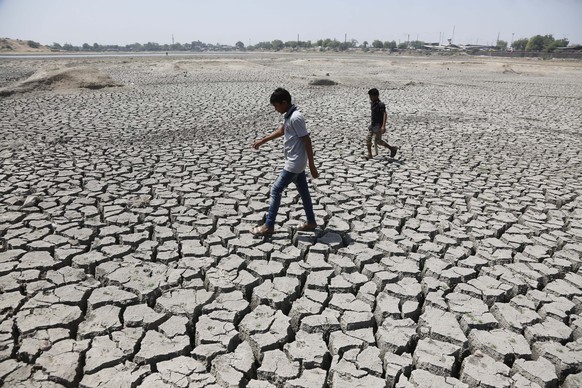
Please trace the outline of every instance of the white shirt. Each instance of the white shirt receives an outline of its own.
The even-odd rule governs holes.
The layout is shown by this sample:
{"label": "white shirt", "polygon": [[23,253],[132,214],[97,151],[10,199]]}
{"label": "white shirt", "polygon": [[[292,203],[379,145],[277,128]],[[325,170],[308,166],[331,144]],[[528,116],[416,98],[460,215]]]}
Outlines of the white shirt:
{"label": "white shirt", "polygon": [[284,168],[287,171],[293,173],[300,173],[305,170],[308,161],[306,149],[302,138],[309,135],[309,133],[306,128],[304,117],[300,111],[299,111],[293,107],[289,110],[293,110],[289,116],[289,112],[285,115],[284,128],[284,149],[286,161]]}

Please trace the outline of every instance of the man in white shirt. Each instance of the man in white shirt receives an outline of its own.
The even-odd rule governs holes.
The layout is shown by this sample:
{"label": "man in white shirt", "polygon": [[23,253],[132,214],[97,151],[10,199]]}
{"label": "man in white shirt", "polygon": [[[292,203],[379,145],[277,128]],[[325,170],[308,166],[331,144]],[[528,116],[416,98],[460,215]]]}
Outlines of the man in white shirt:
{"label": "man in white shirt", "polygon": [[252,147],[257,149],[265,143],[279,137],[284,136],[285,165],[271,189],[269,210],[264,224],[251,229],[251,233],[258,236],[270,235],[274,233],[275,222],[283,191],[290,183],[294,182],[300,195],[306,215],[307,221],[297,229],[304,231],[313,231],[317,226],[313,210],[312,202],[307,183],[305,169],[308,165],[313,178],[318,178],[319,174],[315,165],[311,140],[302,113],[293,105],[290,93],[282,88],[277,88],[271,96],[270,102],[278,113],[284,114],[284,123],[268,136],[254,142]]}

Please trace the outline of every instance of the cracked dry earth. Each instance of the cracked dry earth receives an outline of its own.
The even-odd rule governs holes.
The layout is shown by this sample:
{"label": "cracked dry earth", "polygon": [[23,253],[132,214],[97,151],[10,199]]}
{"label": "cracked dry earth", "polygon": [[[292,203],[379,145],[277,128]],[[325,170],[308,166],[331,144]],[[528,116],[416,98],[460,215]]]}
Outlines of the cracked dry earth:
{"label": "cracked dry earth", "polygon": [[[403,58],[377,55],[258,54],[162,58],[14,59],[0,61],[0,87],[27,76],[40,68],[78,66],[97,68],[125,86],[93,90],[31,92],[0,99],[0,384],[9,387],[469,387],[576,387],[582,382],[582,137],[582,66],[578,62],[510,61],[460,57]],[[319,228],[313,233],[294,231],[304,214],[295,190],[286,191],[274,237],[253,239],[248,230],[261,221],[268,204],[269,189],[284,161],[280,139],[252,152],[251,141],[271,131],[282,119],[268,104],[269,95],[278,85],[288,88],[306,117],[321,177],[310,182]],[[389,108],[389,142],[401,148],[394,161],[383,152],[368,162],[360,158],[369,111],[367,89],[377,87]],[[333,78],[335,86],[309,86],[315,78]]]}

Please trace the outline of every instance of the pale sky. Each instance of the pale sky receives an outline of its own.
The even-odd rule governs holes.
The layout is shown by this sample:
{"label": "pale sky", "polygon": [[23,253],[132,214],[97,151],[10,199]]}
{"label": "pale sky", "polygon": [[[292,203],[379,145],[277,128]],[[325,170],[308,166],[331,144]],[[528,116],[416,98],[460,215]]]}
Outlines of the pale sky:
{"label": "pale sky", "polygon": [[346,33],[348,40],[355,39],[360,43],[377,39],[388,41],[422,40],[428,42],[438,42],[442,32],[443,42],[454,35],[453,44],[494,44],[497,38],[508,41],[537,34],[551,34],[558,39],[566,37],[573,43],[582,44],[582,0],[301,0],[290,1],[264,0],[16,0],[0,0],[0,37],[37,41],[43,44],[62,43],[80,45],[84,43],[115,44],[123,45],[138,42],[172,43],[172,34],[176,42],[184,43],[199,40],[206,43],[234,44],[240,40],[246,45],[275,39],[286,40],[315,40],[329,38],[343,41]]}

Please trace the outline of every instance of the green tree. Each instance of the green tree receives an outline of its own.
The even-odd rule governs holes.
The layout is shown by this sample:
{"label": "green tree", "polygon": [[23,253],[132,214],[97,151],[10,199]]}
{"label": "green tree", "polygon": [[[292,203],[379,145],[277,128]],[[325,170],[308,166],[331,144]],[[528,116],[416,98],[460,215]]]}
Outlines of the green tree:
{"label": "green tree", "polygon": [[416,40],[414,41],[409,42],[409,46],[414,47],[416,49],[423,49],[425,44],[425,42]]}
{"label": "green tree", "polygon": [[569,39],[565,38],[563,39],[556,40],[548,44],[544,49],[545,51],[552,52],[557,48],[560,47],[567,47],[569,43]]}
{"label": "green tree", "polygon": [[55,42],[53,42],[52,47],[53,49],[57,49],[58,50],[62,49],[62,47],[59,43]]}
{"label": "green tree", "polygon": [[284,46],[284,45],[283,41],[279,40],[280,39],[276,39],[272,41],[272,48],[277,51],[281,50]]}
{"label": "green tree", "polygon": [[340,43],[339,50],[342,51],[348,50],[348,49],[357,47],[358,43],[358,41],[354,39],[351,40],[346,42],[344,42]]}
{"label": "green tree", "polygon": [[238,41],[237,43],[236,41],[235,47],[240,50],[244,50],[245,48],[245,46],[243,42],[242,41]]}
{"label": "green tree", "polygon": [[197,51],[201,51],[207,48],[207,44],[202,42],[198,40],[199,41],[192,41],[191,44],[191,50]]}
{"label": "green tree", "polygon": [[337,40],[338,39],[334,39],[329,42],[328,47],[336,51],[340,49],[341,44],[342,43]]}
{"label": "green tree", "polygon": [[506,41],[502,40],[498,40],[496,46],[497,49],[503,51],[507,50],[508,44]]}
{"label": "green tree", "polygon": [[136,42],[136,43],[131,44],[126,46],[126,49],[129,49],[127,50],[137,52],[145,50],[142,44]]}
{"label": "green tree", "polygon": [[74,49],[74,48],[70,43],[66,43],[63,45],[63,49],[67,51],[73,51]]}
{"label": "green tree", "polygon": [[378,41],[377,39],[372,42],[372,47],[375,48],[379,49],[384,48],[384,44],[379,40]]}
{"label": "green tree", "polygon": [[82,48],[84,50],[90,50],[91,46],[87,43],[83,43]]}
{"label": "green tree", "polygon": [[529,40],[530,39],[524,38],[523,38],[513,41],[512,46],[513,49],[517,51],[524,51]]}
{"label": "green tree", "polygon": [[407,42],[401,42],[403,43],[399,43],[397,47],[399,49],[407,49],[408,45]]}
{"label": "green tree", "polygon": [[272,48],[272,42],[260,42],[256,44],[255,47],[257,49],[271,50]]}
{"label": "green tree", "polygon": [[183,51],[184,49],[183,45],[181,43],[177,42],[169,46],[172,51]]}
{"label": "green tree", "polygon": [[525,48],[526,51],[542,51],[546,45],[549,45],[554,40],[552,36],[553,35],[540,36],[542,35],[536,35],[532,37],[531,37],[528,42]]}
{"label": "green tree", "polygon": [[362,44],[362,46],[365,50],[366,49],[369,43],[366,41],[365,40]]}
{"label": "green tree", "polygon": [[326,49],[336,49],[334,50],[340,49],[341,45],[341,43],[335,39],[326,38],[326,39],[321,41],[321,45],[320,46]]}
{"label": "green tree", "polygon": [[[143,45],[143,50],[148,51],[158,51],[162,50],[162,49],[158,43],[152,42],[148,42]],[[166,47],[166,52],[168,48],[169,47]]]}
{"label": "green tree", "polygon": [[98,43],[94,43],[93,46],[93,50],[97,51],[101,51],[102,49],[102,48]]}
{"label": "green tree", "polygon": [[392,41],[388,41],[384,42],[384,48],[389,49],[395,49],[397,48],[397,44],[394,40]]}
{"label": "green tree", "polygon": [[294,49],[297,48],[298,44],[298,42],[296,41],[288,41],[284,43],[284,46],[290,48]]}
{"label": "green tree", "polygon": [[40,43],[30,40],[28,40],[27,43],[29,47],[34,48],[39,48],[41,46]]}

